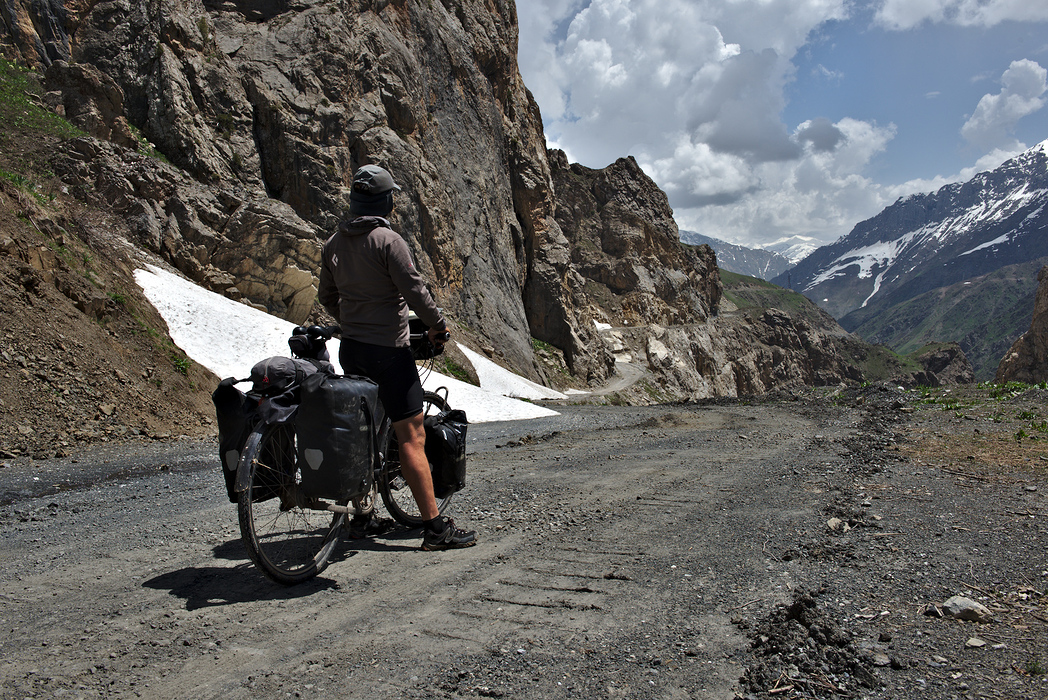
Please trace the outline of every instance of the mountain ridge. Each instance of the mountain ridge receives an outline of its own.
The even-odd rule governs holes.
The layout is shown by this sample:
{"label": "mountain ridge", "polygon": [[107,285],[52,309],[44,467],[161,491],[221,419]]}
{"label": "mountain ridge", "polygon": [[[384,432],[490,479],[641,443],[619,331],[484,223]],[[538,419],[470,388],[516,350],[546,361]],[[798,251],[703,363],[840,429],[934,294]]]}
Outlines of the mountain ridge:
{"label": "mountain ridge", "polygon": [[[1048,255],[1048,144],[1048,139],[994,169],[980,173],[967,182],[949,184],[932,193],[916,194],[901,198],[874,217],[858,224],[843,238],[812,253],[790,271],[794,287],[841,319],[879,299],[893,304],[938,287],[959,282],[1001,267]],[[784,285],[785,277],[781,274],[773,282]]]}
{"label": "mountain ridge", "polygon": [[992,169],[978,174],[968,181],[947,185],[934,192],[904,196],[877,215],[856,225],[849,234],[811,254],[773,282],[798,289],[836,317],[844,328],[876,343],[883,343],[904,354],[930,341],[955,341],[969,354],[977,379],[991,380],[1004,353],[1028,326],[1037,280],[1038,261],[1048,256],[1048,139]]}
{"label": "mountain ridge", "polygon": [[747,247],[730,243],[689,230],[680,230],[680,240],[690,245],[708,244],[717,255],[717,265],[728,271],[769,280],[787,271],[794,264],[787,257],[771,250]]}

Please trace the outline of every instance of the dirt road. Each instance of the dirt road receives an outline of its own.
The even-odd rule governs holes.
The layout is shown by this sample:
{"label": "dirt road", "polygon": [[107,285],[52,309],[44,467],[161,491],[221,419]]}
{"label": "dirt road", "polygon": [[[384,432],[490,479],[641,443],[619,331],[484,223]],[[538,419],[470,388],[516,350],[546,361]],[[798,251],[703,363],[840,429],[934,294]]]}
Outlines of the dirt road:
{"label": "dirt road", "polygon": [[[971,681],[961,691],[951,669],[961,652],[913,646],[954,632],[956,621],[924,619],[915,612],[923,580],[901,581],[914,567],[897,531],[922,542],[940,513],[919,495],[908,459],[892,454],[896,441],[888,422],[871,422],[869,401],[797,401],[644,408],[566,407],[562,416],[541,421],[470,426],[469,485],[454,501],[452,515],[478,532],[480,543],[471,549],[431,554],[417,550],[418,533],[393,530],[369,540],[344,542],[331,566],[314,582],[288,589],[271,584],[250,566],[240,543],[234,506],[226,502],[212,444],[173,444],[129,456],[116,452],[0,470],[2,542],[0,546],[0,697],[272,698],[340,696],[358,698],[642,698],[824,697],[798,679],[789,693],[755,672],[770,666],[758,644],[774,636],[768,621],[802,589],[831,588],[819,598],[828,626],[852,627],[845,666],[825,659],[823,677],[843,697],[906,697],[899,689],[924,687],[923,697],[965,697],[965,690],[999,688],[1009,697],[1042,697],[1047,686],[1037,673]],[[1044,517],[1032,517],[1031,531],[1017,533],[1013,552],[1006,532],[995,542],[1005,556],[1026,558],[1021,567],[1045,587]],[[1043,618],[1025,617],[1025,630],[998,628],[999,634],[1028,638],[1044,648]],[[868,663],[860,641],[868,638],[885,646],[893,665]],[[112,471],[119,478],[77,488],[77,475]],[[947,507],[962,508],[974,492],[960,487]],[[924,662],[940,655],[951,659],[939,671]],[[825,523],[835,513],[849,527],[833,529]],[[763,623],[763,636],[752,650],[750,636]],[[941,601],[950,587],[939,580],[934,594]],[[787,670],[805,671],[801,661],[785,660]],[[890,484],[873,496],[872,481]],[[65,490],[39,496],[64,480]],[[964,560],[948,549],[966,578]],[[1027,646],[1013,643],[1018,659]]]}

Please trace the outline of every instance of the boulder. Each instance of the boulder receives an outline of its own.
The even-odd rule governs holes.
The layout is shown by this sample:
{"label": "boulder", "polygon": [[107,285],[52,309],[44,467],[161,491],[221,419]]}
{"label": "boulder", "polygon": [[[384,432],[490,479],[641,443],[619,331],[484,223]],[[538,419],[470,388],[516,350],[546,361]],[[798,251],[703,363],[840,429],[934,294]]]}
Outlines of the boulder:
{"label": "boulder", "polygon": [[946,600],[942,607],[943,611],[948,615],[956,619],[968,621],[987,622],[992,621],[993,617],[992,612],[983,605],[965,596],[955,595]]}
{"label": "boulder", "polygon": [[938,343],[926,347],[916,352],[913,356],[923,367],[923,371],[918,379],[917,383],[927,386],[937,386],[955,384],[971,384],[975,379],[974,370],[966,355],[957,343]]}

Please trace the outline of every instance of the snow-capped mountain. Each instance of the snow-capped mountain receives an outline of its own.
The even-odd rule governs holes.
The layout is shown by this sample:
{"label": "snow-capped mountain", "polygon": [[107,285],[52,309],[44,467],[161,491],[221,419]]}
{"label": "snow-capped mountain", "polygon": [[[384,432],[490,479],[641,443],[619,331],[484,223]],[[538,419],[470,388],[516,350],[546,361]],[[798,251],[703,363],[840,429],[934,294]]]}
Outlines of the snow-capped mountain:
{"label": "snow-capped mountain", "polygon": [[[845,329],[859,324],[845,322],[844,316],[875,305],[882,309],[934,289],[952,284],[1010,265],[1048,256],[1048,140],[991,170],[979,174],[967,182],[948,185],[933,193],[902,198],[873,218],[857,224],[851,232],[831,245],[820,248],[791,269],[789,275],[793,289],[803,293],[843,322]],[[772,281],[786,287],[785,273]]]}
{"label": "snow-capped mountain", "polygon": [[817,239],[805,236],[796,235],[780,239],[763,247],[764,250],[776,253],[786,258],[793,265],[795,265],[820,247],[820,243]]}
{"label": "snow-capped mountain", "polygon": [[750,248],[729,243],[691,231],[680,230],[680,240],[686,244],[695,245],[707,244],[716,252],[718,268],[753,277],[770,280],[789,269],[793,263],[781,254],[767,250]]}

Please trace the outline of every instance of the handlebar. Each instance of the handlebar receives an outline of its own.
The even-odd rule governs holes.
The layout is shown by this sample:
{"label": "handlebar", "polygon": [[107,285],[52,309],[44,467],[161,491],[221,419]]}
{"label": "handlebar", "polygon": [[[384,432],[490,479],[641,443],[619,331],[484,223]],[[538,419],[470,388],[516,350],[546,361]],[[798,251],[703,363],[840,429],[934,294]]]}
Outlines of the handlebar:
{"label": "handlebar", "polygon": [[296,326],[292,332],[292,336],[297,336],[304,335],[310,338],[319,338],[325,341],[329,340],[335,335],[340,334],[340,325],[325,326],[313,325],[308,327],[302,326]]}
{"label": "handlebar", "polygon": [[[441,342],[446,342],[450,340],[450,331],[443,331],[445,332],[436,334],[435,339]],[[428,331],[423,333],[409,333],[409,340],[421,340],[428,337]]]}

